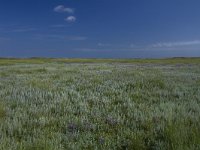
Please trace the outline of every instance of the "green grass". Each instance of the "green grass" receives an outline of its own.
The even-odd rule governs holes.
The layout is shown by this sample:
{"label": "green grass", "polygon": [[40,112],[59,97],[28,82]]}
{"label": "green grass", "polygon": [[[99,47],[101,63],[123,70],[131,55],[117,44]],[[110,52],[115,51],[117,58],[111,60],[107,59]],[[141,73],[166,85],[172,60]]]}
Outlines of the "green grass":
{"label": "green grass", "polygon": [[5,150],[13,149],[22,150],[37,150],[92,149],[118,149],[145,150],[149,149],[178,150],[200,149],[200,58],[150,59],[122,59],[118,60],[110,59],[51,59],[34,58],[30,59],[0,59],[0,149]]}

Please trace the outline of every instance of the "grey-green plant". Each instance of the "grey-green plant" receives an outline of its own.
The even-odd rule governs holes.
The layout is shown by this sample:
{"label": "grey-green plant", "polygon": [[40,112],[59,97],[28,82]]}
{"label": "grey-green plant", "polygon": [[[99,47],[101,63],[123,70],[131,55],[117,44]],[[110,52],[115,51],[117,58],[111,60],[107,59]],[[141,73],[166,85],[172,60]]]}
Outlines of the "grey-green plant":
{"label": "grey-green plant", "polygon": [[69,59],[50,59],[35,58],[22,60],[12,59],[0,59],[0,150],[61,150],[94,149],[145,150],[149,149],[162,150],[181,150],[200,149],[200,59],[195,58],[185,59],[149,60],[99,60],[89,59],[85,60]]}

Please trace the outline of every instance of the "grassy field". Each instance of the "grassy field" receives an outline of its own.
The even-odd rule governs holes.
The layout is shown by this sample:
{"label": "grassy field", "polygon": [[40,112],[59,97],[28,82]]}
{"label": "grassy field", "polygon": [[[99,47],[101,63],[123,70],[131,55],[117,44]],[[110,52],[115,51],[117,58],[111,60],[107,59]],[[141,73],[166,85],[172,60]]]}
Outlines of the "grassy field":
{"label": "grassy field", "polygon": [[118,60],[110,59],[44,59],[40,58],[24,59],[2,59],[0,61],[0,150],[72,150],[82,149],[91,150],[95,149],[110,150],[116,149],[121,150],[196,150],[200,150],[200,58],[148,59],[122,59]]}

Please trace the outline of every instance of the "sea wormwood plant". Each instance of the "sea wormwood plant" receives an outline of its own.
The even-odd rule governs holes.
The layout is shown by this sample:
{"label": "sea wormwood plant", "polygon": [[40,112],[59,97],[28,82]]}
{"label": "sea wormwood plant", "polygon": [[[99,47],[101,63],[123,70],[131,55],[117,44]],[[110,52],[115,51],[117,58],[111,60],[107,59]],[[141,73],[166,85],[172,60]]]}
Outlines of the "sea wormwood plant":
{"label": "sea wormwood plant", "polygon": [[200,64],[198,59],[192,60],[179,59],[159,60],[90,60],[52,59],[11,60],[9,61],[4,59],[0,61],[0,149],[4,150],[11,149],[23,150],[30,149],[58,150],[69,149],[75,150],[80,149],[133,149],[137,150],[156,149],[172,150],[181,149],[200,149],[200,83]]}

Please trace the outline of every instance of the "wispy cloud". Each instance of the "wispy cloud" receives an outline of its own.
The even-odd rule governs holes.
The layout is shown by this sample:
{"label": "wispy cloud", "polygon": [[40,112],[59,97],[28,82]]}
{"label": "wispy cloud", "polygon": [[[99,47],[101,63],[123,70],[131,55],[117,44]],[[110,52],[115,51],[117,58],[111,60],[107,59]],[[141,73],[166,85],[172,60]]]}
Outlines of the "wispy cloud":
{"label": "wispy cloud", "polygon": [[47,34],[49,35],[45,34],[37,34],[33,36],[34,39],[39,40],[53,40],[51,39],[56,40],[54,39],[59,40],[65,39],[64,38],[64,36],[55,34]]}
{"label": "wispy cloud", "polygon": [[76,21],[76,17],[74,16],[70,16],[66,18],[65,17],[65,21],[70,22],[68,23],[72,23]]}
{"label": "wispy cloud", "polygon": [[83,36],[68,36],[62,35],[52,34],[46,35],[40,34],[36,34],[38,35],[35,35],[34,39],[41,40],[55,40],[70,41],[83,41],[89,39],[87,37]]}
{"label": "wispy cloud", "polygon": [[36,28],[30,27],[26,26],[28,27],[24,26],[12,26],[10,27],[11,26],[5,27],[0,28],[0,32],[9,33],[15,32],[13,33],[20,32],[18,33],[23,32],[28,32],[35,31],[38,29]]}
{"label": "wispy cloud", "polygon": [[94,48],[75,48],[74,51],[78,51],[87,52],[96,52],[94,51],[98,52],[96,51],[101,51],[101,50]]}
{"label": "wispy cloud", "polygon": [[58,24],[56,25],[52,25],[49,27],[54,28],[62,28],[66,27],[66,25]]}
{"label": "wispy cloud", "polygon": [[181,50],[185,50],[196,49],[200,48],[200,40],[187,40],[189,41],[173,42],[165,42],[149,43],[135,43],[125,44],[113,43],[109,44],[105,43],[98,43],[97,46],[101,49],[113,49],[121,51],[127,50],[130,51],[146,51],[153,50],[166,51]]}
{"label": "wispy cloud", "polygon": [[98,43],[97,45],[100,47],[106,47],[111,46],[111,44],[105,43]]}
{"label": "wispy cloud", "polygon": [[0,37],[0,41],[8,41],[12,39],[5,37]]}
{"label": "wispy cloud", "polygon": [[170,47],[186,46],[199,45],[200,45],[200,40],[195,40],[191,41],[187,41],[175,42],[163,42],[150,45],[155,48]]}
{"label": "wispy cloud", "polygon": [[54,10],[55,12],[62,13],[66,12],[69,13],[74,13],[74,9],[72,8],[66,7],[63,5],[59,5],[55,7]]}
{"label": "wispy cloud", "polygon": [[35,31],[37,29],[35,28],[20,28],[12,30],[12,32],[24,32]]}
{"label": "wispy cloud", "polygon": [[0,37],[0,43],[2,44],[7,42],[11,40],[10,38],[4,37]]}
{"label": "wispy cloud", "polygon": [[130,46],[130,48],[138,48],[138,45],[131,43]]}
{"label": "wispy cloud", "polygon": [[78,41],[83,41],[89,39],[87,37],[81,36],[69,36],[64,38],[67,40]]}

